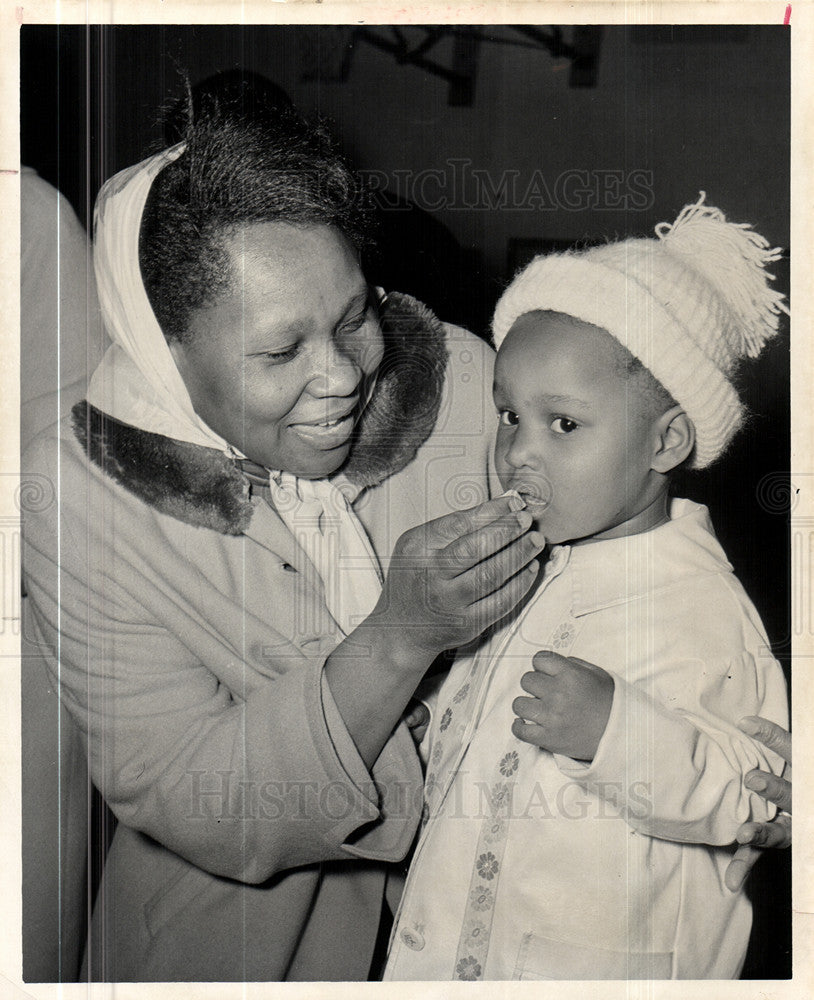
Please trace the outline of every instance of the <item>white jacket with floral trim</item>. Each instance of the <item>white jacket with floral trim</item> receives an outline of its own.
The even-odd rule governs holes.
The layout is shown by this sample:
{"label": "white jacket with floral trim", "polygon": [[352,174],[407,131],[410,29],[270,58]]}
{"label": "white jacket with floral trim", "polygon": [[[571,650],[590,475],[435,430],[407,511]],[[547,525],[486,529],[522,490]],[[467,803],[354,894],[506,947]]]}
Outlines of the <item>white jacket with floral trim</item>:
{"label": "white jacket with floral trim", "polygon": [[[674,500],[669,523],[644,534],[554,550],[541,586],[520,617],[457,660],[441,690],[428,736],[425,820],[393,934],[385,978],[394,980],[736,978],[750,937],[751,909],[745,895],[728,892],[722,880],[738,825],[749,818],[766,819],[774,808],[743,787],[742,776],[755,765],[779,771],[783,763],[735,728],[740,717],[756,713],[787,725],[786,685],[755,610],[731,570],[702,505]],[[611,714],[594,760],[588,765],[523,744],[511,734],[512,704],[535,651],[545,647],[601,665],[612,674],[615,686]]]}

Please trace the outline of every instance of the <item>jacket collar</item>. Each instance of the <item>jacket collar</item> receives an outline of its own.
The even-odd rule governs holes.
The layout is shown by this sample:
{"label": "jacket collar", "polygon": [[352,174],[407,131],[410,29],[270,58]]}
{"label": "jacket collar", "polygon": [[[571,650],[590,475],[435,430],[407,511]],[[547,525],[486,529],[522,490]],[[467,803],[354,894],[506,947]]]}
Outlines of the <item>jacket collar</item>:
{"label": "jacket collar", "polygon": [[[171,439],[116,420],[82,400],[73,410],[74,432],[91,460],[115,481],[158,511],[190,524],[233,535],[243,534],[253,514],[250,482],[236,462],[218,450]],[[433,430],[439,411],[447,362],[444,327],[427,307],[407,295],[391,293],[382,320],[385,349],[375,390],[359,422],[351,454],[341,474],[360,491],[375,486],[407,465]]]}
{"label": "jacket collar", "polygon": [[670,509],[670,520],[657,528],[640,534],[570,547],[568,560],[573,590],[573,614],[578,617],[608,607],[636,600],[701,576],[731,572],[732,568],[715,536],[707,508],[688,500],[672,499]]}

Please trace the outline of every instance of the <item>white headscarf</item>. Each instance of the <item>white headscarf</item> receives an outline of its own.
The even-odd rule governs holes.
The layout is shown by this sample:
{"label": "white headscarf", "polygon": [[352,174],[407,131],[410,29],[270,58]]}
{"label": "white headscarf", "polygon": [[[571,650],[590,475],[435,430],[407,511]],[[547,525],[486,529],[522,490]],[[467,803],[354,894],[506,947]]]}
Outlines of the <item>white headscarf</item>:
{"label": "white headscarf", "polygon": [[[119,421],[165,437],[219,450],[239,460],[246,456],[211,429],[195,412],[188,392],[149,301],[139,266],[139,236],[142,214],[153,181],[162,168],[182,155],[186,146],[182,142],[119,173],[105,183],[97,199],[94,216],[94,264],[103,320],[112,343],[90,381],[87,402]],[[279,514],[323,580],[327,610],[346,634],[371,612],[382,590],[379,563],[362,525],[350,505],[356,494],[327,480],[304,480],[287,473],[270,473],[271,497]]]}
{"label": "white headscarf", "polygon": [[94,265],[103,320],[112,343],[92,377],[87,398],[93,406],[120,421],[166,437],[211,448],[239,457],[244,457],[204,423],[194,410],[191,400],[151,306],[142,280],[138,251],[141,219],[151,184],[161,169],[184,153],[185,144],[181,143],[120,172],[106,182],[97,199],[94,215]]}

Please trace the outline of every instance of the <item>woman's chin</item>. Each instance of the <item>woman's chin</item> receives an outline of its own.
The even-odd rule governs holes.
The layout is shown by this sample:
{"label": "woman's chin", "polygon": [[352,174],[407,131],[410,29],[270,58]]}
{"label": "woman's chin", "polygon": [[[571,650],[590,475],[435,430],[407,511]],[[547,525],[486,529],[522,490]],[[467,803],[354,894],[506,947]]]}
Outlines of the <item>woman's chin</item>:
{"label": "woman's chin", "polygon": [[335,448],[324,451],[316,451],[312,454],[307,456],[301,455],[295,456],[281,469],[293,474],[302,479],[320,479],[329,477],[339,470],[346,460],[350,450],[350,439],[347,442]]}

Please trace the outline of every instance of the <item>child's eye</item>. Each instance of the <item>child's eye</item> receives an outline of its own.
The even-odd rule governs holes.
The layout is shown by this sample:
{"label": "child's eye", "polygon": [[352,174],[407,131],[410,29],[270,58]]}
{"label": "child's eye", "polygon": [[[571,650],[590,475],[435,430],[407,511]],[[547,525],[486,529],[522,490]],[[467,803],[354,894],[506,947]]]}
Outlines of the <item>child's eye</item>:
{"label": "child's eye", "polygon": [[519,417],[514,411],[508,410],[500,410],[499,415],[500,423],[507,426],[516,426],[519,422]]}
{"label": "child's eye", "polygon": [[558,417],[553,419],[550,426],[552,431],[558,434],[567,434],[572,432],[577,429],[578,425],[575,421],[565,417]]}

